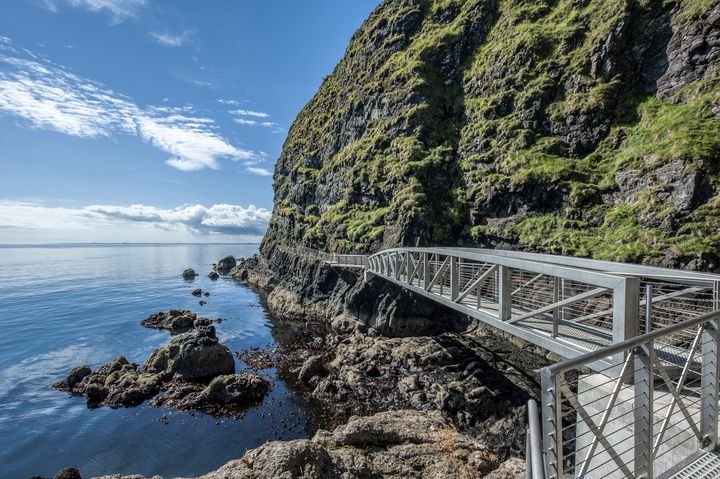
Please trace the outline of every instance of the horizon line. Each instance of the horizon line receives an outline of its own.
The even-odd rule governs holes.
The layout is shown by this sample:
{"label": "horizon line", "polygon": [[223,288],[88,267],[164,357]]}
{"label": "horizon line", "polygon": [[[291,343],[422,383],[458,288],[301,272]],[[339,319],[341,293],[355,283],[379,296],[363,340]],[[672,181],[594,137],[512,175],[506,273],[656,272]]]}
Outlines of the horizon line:
{"label": "horizon line", "polygon": [[0,243],[0,247],[14,247],[37,246],[62,246],[85,245],[220,245],[259,244],[262,242],[259,241],[255,242],[62,242],[40,243]]}

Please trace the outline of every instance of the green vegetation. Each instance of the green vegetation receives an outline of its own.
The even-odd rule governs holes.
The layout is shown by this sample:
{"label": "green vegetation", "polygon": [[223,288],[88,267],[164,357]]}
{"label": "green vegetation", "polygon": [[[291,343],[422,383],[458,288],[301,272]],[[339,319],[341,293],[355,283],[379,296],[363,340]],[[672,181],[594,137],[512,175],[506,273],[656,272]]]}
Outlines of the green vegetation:
{"label": "green vegetation", "polygon": [[[275,207],[268,238],[336,251],[370,251],[397,244],[475,244],[520,243],[539,250],[607,259],[659,263],[670,253],[689,255],[720,250],[720,196],[701,198],[701,202],[682,209],[673,202],[671,187],[654,178],[661,167],[681,168],[683,176],[698,172],[720,190],[720,79],[712,77],[686,86],[670,101],[660,101],[625,63],[633,61],[627,53],[654,42],[655,29],[643,29],[639,19],[681,22],[700,21],[720,0],[611,0],[580,2],[576,0],[411,0],[384,2],[353,37],[345,56],[293,123],[278,164]],[[629,20],[632,34],[618,40]]]}

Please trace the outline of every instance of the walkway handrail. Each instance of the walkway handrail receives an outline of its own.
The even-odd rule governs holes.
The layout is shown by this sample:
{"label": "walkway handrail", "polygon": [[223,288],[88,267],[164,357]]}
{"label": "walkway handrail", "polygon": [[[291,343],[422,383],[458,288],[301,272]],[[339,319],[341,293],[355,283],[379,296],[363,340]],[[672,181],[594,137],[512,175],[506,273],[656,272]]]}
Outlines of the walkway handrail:
{"label": "walkway handrail", "polygon": [[601,358],[606,357],[628,350],[635,348],[649,341],[653,341],[680,331],[705,323],[714,319],[720,319],[720,310],[710,312],[694,318],[689,319],[643,335],[634,337],[626,340],[606,347],[596,351],[592,351],[551,365],[545,368],[552,374],[556,374],[562,372],[589,364]]}
{"label": "walkway handrail", "polygon": [[[712,451],[718,447],[720,356],[720,311],[712,311],[637,337],[545,367],[541,371],[543,442],[547,479],[558,479],[569,476],[583,478],[609,477],[652,478],[669,470],[682,460],[693,457],[699,450]],[[601,370],[589,371],[588,367],[602,357],[620,358],[620,362]]]}
{"label": "walkway handrail", "polygon": [[457,250],[464,250],[490,253],[495,255],[523,259],[530,259],[555,264],[588,269],[621,275],[631,275],[639,277],[661,278],[695,282],[705,284],[711,284],[718,281],[718,275],[713,273],[683,270],[661,267],[601,260],[579,257],[508,250],[467,248],[457,248]]}
{"label": "walkway handrail", "polygon": [[441,247],[407,247],[405,248],[392,248],[383,250],[368,257],[368,261],[371,270],[374,262],[379,256],[395,253],[419,253],[436,254],[466,259],[480,262],[484,262],[541,273],[578,280],[605,287],[614,288],[623,283],[628,278],[623,275],[616,275],[595,270],[590,270],[571,266],[557,265],[545,262],[540,262],[525,258],[517,258],[509,256],[495,254],[493,250],[476,250]]}

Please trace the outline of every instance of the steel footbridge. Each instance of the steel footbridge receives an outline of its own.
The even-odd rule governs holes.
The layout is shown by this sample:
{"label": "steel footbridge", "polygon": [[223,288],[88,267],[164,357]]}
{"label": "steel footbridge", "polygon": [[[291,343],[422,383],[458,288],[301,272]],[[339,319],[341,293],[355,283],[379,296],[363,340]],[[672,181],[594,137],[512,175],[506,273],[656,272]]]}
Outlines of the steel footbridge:
{"label": "steel footbridge", "polygon": [[[337,267],[362,269],[366,281],[385,280],[465,314],[489,326],[540,347],[565,359],[540,371],[542,388],[539,409],[531,400],[528,436],[527,477],[537,479],[584,478],[720,478],[720,458],[718,454],[718,413],[720,366],[720,275],[554,255],[470,248],[395,248],[367,256],[313,252],[316,258]],[[293,254],[308,254],[309,250],[293,249]]]}

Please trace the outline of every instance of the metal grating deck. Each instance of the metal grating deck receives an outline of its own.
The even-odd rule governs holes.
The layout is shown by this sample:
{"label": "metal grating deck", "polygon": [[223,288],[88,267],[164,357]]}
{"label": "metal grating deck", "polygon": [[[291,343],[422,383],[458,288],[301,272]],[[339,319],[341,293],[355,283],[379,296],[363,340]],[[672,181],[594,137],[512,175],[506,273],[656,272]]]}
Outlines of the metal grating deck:
{"label": "metal grating deck", "polygon": [[708,452],[703,454],[677,472],[671,475],[668,479],[720,479],[720,454],[717,452]]}

